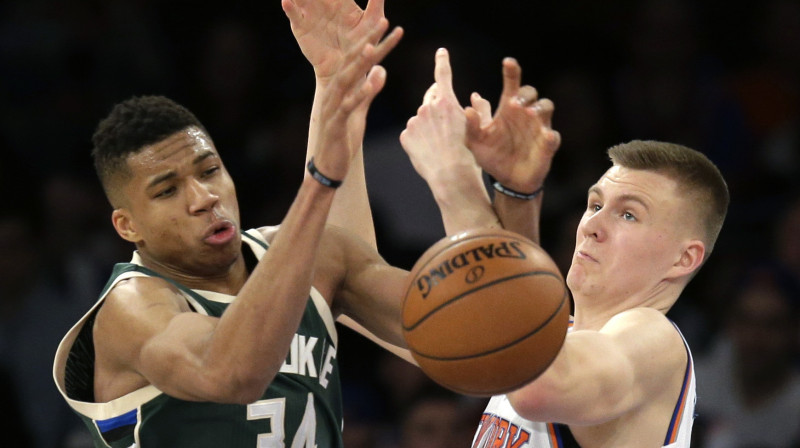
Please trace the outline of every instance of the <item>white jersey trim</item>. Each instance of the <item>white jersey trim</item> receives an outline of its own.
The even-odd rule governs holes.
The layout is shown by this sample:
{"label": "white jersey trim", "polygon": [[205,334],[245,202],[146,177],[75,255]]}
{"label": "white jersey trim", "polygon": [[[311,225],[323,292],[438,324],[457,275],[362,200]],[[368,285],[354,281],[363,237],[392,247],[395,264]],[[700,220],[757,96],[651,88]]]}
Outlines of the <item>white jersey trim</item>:
{"label": "white jersey trim", "polygon": [[104,403],[85,402],[69,398],[66,393],[65,379],[64,374],[70,349],[86,321],[102,303],[110,290],[120,281],[134,277],[146,277],[146,274],[134,271],[130,271],[122,274],[116,278],[113,284],[84,316],[73,326],[62,340],[57,349],[53,372],[54,379],[60,393],[72,408],[84,415],[96,420],[102,420],[114,417],[129,411],[154,398],[163,392],[151,385],[143,387],[121,397]]}
{"label": "white jersey trim", "polygon": [[[149,277],[145,273],[134,271],[129,271],[119,275],[87,313],[72,327],[64,337],[57,348],[53,371],[53,377],[57,387],[62,396],[72,408],[85,416],[95,420],[104,420],[118,416],[142,405],[164,392],[152,385],[145,386],[116,399],[106,402],[86,402],[72,399],[66,394],[65,375],[66,365],[70,350],[81,329],[88,319],[100,306],[108,294],[120,281],[135,277]],[[335,347],[338,347],[338,339],[331,311],[327,303],[319,291],[312,287],[310,297],[323,321]],[[224,303],[231,303],[236,297],[211,291],[197,290],[192,290],[209,300]],[[248,238],[243,238],[259,260],[264,255],[266,249]],[[207,315],[205,309],[191,296],[182,291],[180,292],[198,313]],[[244,232],[267,245],[263,236],[256,228]],[[142,266],[142,262],[138,252],[134,251],[130,263]]]}

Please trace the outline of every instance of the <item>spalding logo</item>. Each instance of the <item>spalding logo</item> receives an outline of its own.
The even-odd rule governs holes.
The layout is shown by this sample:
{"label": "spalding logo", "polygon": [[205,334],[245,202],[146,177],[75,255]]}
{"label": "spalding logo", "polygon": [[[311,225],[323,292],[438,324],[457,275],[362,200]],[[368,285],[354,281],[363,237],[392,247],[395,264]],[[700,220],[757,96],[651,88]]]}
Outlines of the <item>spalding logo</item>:
{"label": "spalding logo", "polygon": [[[460,253],[441,263],[427,272],[419,275],[416,280],[416,285],[423,299],[427,297],[436,285],[458,270],[479,262],[496,257],[522,259],[527,258],[518,241],[510,241],[497,244],[492,244],[476,247]],[[483,276],[484,266],[478,265],[467,272],[465,279],[466,283],[473,283],[477,281]]]}
{"label": "spalding logo", "polygon": [[481,265],[477,265],[468,271],[465,277],[466,283],[471,284],[477,282],[483,275],[486,269]]}

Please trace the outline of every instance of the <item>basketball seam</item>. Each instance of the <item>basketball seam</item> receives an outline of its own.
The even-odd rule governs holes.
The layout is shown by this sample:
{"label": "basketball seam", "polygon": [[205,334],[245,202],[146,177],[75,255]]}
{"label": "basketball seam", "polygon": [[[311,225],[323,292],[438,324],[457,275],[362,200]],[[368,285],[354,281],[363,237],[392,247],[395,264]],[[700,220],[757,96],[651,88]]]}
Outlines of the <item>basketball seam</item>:
{"label": "basketball seam", "polygon": [[460,294],[451,298],[432,309],[423,316],[416,322],[409,326],[403,325],[403,329],[406,331],[412,331],[435,313],[441,309],[462,298],[463,297],[485,288],[492,286],[499,283],[514,279],[528,276],[547,275],[555,278],[560,281],[560,277],[549,271],[536,270],[538,271],[531,271],[500,278],[463,292]]}
{"label": "basketball seam", "polygon": [[431,360],[442,361],[456,361],[484,356],[504,350],[526,339],[535,334],[544,327],[548,325],[558,314],[565,305],[567,294],[565,289],[564,295],[562,295],[562,300],[557,309],[543,322],[537,327],[528,333],[518,338],[503,345],[484,352],[470,354],[470,355],[454,357],[443,357],[427,355],[416,350],[410,349],[412,353]]}

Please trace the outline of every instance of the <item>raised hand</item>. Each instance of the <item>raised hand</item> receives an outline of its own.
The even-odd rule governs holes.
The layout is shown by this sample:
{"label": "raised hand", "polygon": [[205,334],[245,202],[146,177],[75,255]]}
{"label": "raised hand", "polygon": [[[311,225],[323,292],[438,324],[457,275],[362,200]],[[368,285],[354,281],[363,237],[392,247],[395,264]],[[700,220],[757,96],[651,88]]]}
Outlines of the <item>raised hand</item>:
{"label": "raised hand", "polygon": [[365,121],[369,106],[375,97],[385,85],[386,75],[385,69],[377,64],[395,47],[403,34],[399,29],[394,30],[381,41],[376,44],[384,30],[376,28],[356,42],[342,55],[338,69],[332,74],[327,87],[319,92],[319,124],[310,128],[310,139],[316,146],[313,150],[317,166],[321,172],[334,179],[343,179],[347,172],[352,158],[359,148],[351,143],[353,138],[363,139],[364,126],[362,122],[358,127],[362,135],[353,135],[353,120]]}
{"label": "raised hand", "polygon": [[435,82],[425,93],[422,105],[417,109],[417,114],[408,121],[405,129],[400,136],[401,144],[408,155],[416,171],[429,183],[438,178],[460,177],[466,174],[480,178],[480,169],[476,164],[474,158],[465,145],[466,129],[466,116],[455,95],[452,82],[452,73],[447,50],[441,48],[436,52],[434,76]]}
{"label": "raised hand", "polygon": [[[384,0],[370,0],[363,11],[353,0],[282,0],[282,7],[290,21],[292,31],[304,55],[313,66],[318,83],[327,83],[340,67],[347,52],[351,50],[353,45],[358,45],[364,37],[369,36],[372,44],[377,44],[388,28],[388,22],[384,14]],[[380,29],[380,33],[373,32]]]}
{"label": "raised hand", "polygon": [[495,115],[491,117],[488,102],[476,94],[471,95],[472,106],[465,109],[466,125],[466,144],[473,154],[479,165],[502,184],[514,190],[529,193],[541,187],[550,168],[552,159],[560,144],[560,134],[552,128],[552,116],[554,108],[552,101],[545,99],[539,99],[536,89],[530,86],[520,86],[521,78],[521,68],[514,58],[505,58],[503,62],[503,92]]}
{"label": "raised hand", "polygon": [[474,227],[500,226],[499,221],[493,210],[482,179],[481,171],[472,154],[465,146],[466,116],[455,95],[452,83],[452,74],[448,53],[444,48],[436,52],[434,77],[436,81],[427,91],[416,115],[410,119],[400,137],[401,144],[409,156],[415,169],[427,182],[440,209],[446,234],[453,234]]}

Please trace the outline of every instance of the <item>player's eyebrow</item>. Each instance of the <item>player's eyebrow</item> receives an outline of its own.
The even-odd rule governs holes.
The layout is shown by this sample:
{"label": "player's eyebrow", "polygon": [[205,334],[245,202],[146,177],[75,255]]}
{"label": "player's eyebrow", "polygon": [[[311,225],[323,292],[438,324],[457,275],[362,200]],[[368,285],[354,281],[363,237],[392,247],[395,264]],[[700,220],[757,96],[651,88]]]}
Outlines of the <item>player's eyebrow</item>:
{"label": "player's eyebrow", "polygon": [[[168,171],[153,178],[147,185],[146,188],[150,188],[160,183],[168,180],[174,178],[177,174],[173,169]],[[197,165],[206,159],[210,157],[216,157],[217,154],[211,150],[206,150],[196,156],[192,162],[193,165]]]}
{"label": "player's eyebrow", "polygon": [[149,182],[146,188],[151,188],[160,183],[168,180],[176,176],[176,172],[172,170],[157,176]]}
{"label": "player's eyebrow", "polygon": [[[616,198],[621,202],[635,202],[639,204],[647,211],[649,211],[649,205],[646,199],[639,195],[629,193],[625,193]],[[594,194],[602,198],[604,197],[602,190],[598,185],[592,185],[588,190],[588,194]]]}

